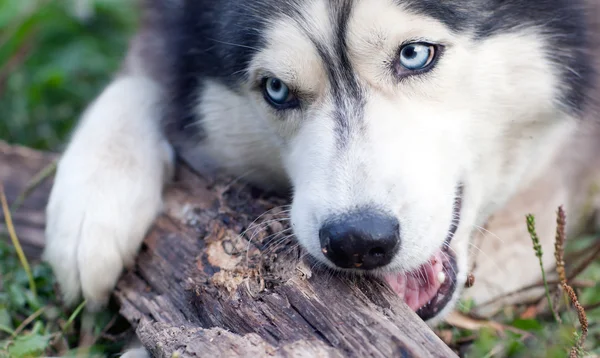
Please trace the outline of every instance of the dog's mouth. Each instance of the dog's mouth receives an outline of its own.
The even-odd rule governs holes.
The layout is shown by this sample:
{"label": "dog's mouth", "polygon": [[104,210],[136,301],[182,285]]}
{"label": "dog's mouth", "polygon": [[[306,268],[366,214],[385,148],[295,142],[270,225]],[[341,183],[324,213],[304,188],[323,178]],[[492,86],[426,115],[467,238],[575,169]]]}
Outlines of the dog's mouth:
{"label": "dog's mouth", "polygon": [[387,274],[383,277],[389,285],[406,303],[414,311],[424,320],[428,320],[436,316],[450,301],[456,288],[457,274],[457,268],[455,255],[449,248],[452,238],[457,229],[460,219],[463,189],[459,186],[455,200],[453,218],[448,234],[442,248],[433,255],[430,260],[412,272],[396,274]]}

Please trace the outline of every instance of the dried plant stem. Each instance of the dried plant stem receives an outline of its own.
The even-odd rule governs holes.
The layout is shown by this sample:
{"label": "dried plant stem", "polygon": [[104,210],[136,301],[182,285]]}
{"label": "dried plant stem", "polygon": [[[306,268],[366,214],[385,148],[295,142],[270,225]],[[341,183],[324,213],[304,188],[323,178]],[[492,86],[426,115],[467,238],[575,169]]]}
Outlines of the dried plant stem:
{"label": "dried plant stem", "polygon": [[21,264],[27,275],[29,282],[30,289],[34,297],[37,298],[37,290],[30,266],[21,246],[18,238],[15,231],[11,215],[6,197],[4,190],[4,186],[0,182],[0,200],[9,236],[11,240]]}
{"label": "dried plant stem", "polygon": [[583,308],[579,302],[576,294],[572,287],[568,285],[564,265],[564,244],[566,236],[566,215],[562,206],[558,207],[557,220],[557,229],[555,241],[555,249],[556,269],[560,279],[562,288],[566,293],[577,311],[579,320],[581,327],[581,334],[575,345],[571,350],[570,354],[570,358],[575,358],[579,357],[588,334],[588,323],[584,308]]}
{"label": "dried plant stem", "polygon": [[579,302],[576,294],[572,288],[565,282],[562,286],[565,291],[572,302],[578,314],[578,318],[581,326],[581,334],[576,344],[572,349],[570,355],[571,358],[578,358],[580,353],[587,338],[588,330],[588,323],[586,314],[584,309]]}
{"label": "dried plant stem", "polygon": [[566,278],[564,256],[564,247],[566,227],[566,215],[564,211],[562,206],[559,206],[557,214],[557,224],[555,242],[555,250],[556,270],[559,277],[559,281],[563,284],[566,282]]}
{"label": "dried plant stem", "polygon": [[596,309],[600,308],[600,302],[596,302],[596,303],[591,304],[585,307],[584,306],[584,311],[588,312]]}
{"label": "dried plant stem", "polygon": [[34,176],[23,191],[12,204],[11,209],[12,212],[16,212],[27,198],[33,190],[34,190],[47,179],[54,175],[56,171],[58,162],[59,161],[55,160],[44,168]]}
{"label": "dried plant stem", "polygon": [[25,319],[15,330],[12,335],[12,338],[16,338],[27,326],[35,320],[46,311],[47,307],[45,306],[44,306]]}
{"label": "dried plant stem", "polygon": [[570,281],[574,279],[580,274],[584,271],[596,260],[600,258],[600,245],[598,245],[598,246],[594,248],[592,247],[594,250],[591,255],[590,255],[574,269],[573,270],[573,271],[569,273],[569,278],[568,276],[567,280]]}
{"label": "dried plant stem", "polygon": [[554,309],[547,280],[542,258],[543,254],[542,248],[537,235],[535,228],[535,219],[532,214],[528,214],[526,218],[527,228],[533,243],[533,247],[537,257],[538,257],[541,270],[542,274],[542,279],[544,284],[546,296],[547,298],[550,310],[553,312],[555,318],[559,323],[559,319]]}

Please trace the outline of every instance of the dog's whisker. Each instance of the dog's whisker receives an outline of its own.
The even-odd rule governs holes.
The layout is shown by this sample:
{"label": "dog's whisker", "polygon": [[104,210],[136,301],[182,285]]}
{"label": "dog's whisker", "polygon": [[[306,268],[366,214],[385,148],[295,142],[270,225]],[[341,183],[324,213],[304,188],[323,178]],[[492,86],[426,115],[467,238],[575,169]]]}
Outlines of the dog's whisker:
{"label": "dog's whisker", "polygon": [[[267,255],[282,247],[282,245],[286,243],[286,241],[287,241],[295,235],[293,234],[289,234],[279,238],[275,239],[271,244],[271,242],[267,244],[267,248],[261,252],[263,253],[261,254]],[[296,244],[292,245],[294,246],[289,247],[289,249],[293,249]],[[284,233],[284,231],[282,231],[280,234]],[[289,231],[290,230],[285,230],[285,232]]]}
{"label": "dog's whisker", "polygon": [[[247,231],[251,230],[255,224],[255,223],[259,222],[260,219],[278,209],[280,209],[288,206],[290,205],[284,205],[282,206],[277,206],[270,209],[266,211],[253,220],[243,232],[239,234],[242,238],[247,232]],[[281,211],[284,213],[287,211]]]}
{"label": "dog's whisker", "polygon": [[260,49],[258,48],[246,45],[229,42],[223,41],[217,39],[211,38],[206,38],[209,40],[218,43],[231,46],[236,47],[251,49],[256,51],[260,51]]}
{"label": "dog's whisker", "polygon": [[494,233],[488,230],[483,227],[476,225],[471,225],[474,227],[479,230],[480,233],[485,237],[487,237],[486,233],[497,239],[502,243],[504,243],[504,240]]}
{"label": "dog's whisker", "polygon": [[473,248],[477,250],[477,251],[485,256],[487,260],[489,260],[499,272],[501,272],[506,275],[507,271],[498,264],[496,260],[495,260],[483,250],[474,244],[470,242],[469,241],[469,245]]}
{"label": "dog's whisker", "polygon": [[[285,218],[278,218],[265,221],[261,223],[248,239],[246,250],[246,263],[249,264],[249,254],[251,245],[254,244],[254,238],[258,235],[265,229],[270,226],[270,224],[277,222],[283,222],[288,221],[291,219],[283,217]],[[287,228],[274,233],[266,237],[263,241],[267,239],[273,235],[277,235],[285,231],[291,230],[291,228]],[[245,230],[244,234],[249,230]],[[239,236],[243,238],[243,235]]]}
{"label": "dog's whisker", "polygon": [[[276,223],[280,223],[285,222],[290,220],[286,218],[278,218],[280,219],[276,219],[268,220],[264,222],[252,229],[252,235],[247,239],[248,243],[248,251],[250,246],[250,245],[254,243],[254,238],[258,236],[258,235],[266,230],[271,227],[272,224]],[[246,234],[248,230],[244,231],[244,235],[240,235],[239,238],[243,238]],[[275,235],[279,233],[279,231],[272,234],[271,235],[275,234]]]}

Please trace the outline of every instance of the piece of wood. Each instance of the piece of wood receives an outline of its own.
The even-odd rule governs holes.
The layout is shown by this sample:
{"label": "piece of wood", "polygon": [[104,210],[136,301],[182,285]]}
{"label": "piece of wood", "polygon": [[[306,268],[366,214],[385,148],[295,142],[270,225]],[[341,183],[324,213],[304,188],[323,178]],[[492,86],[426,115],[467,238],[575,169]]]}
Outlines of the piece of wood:
{"label": "piece of wood", "polygon": [[[180,357],[209,356],[248,357],[268,356],[281,357],[450,357],[456,355],[400,299],[378,280],[345,276],[317,270],[290,236],[285,200],[267,196],[241,184],[222,180],[213,182],[180,165],[176,181],[166,190],[166,208],[145,240],[135,267],[125,274],[119,283],[115,295],[121,306],[121,313],[134,325],[143,344],[157,357],[170,357],[177,352]],[[56,156],[0,143],[0,178],[6,187],[9,200],[14,200],[36,173],[54,160]],[[34,253],[39,251],[43,244],[44,208],[50,185],[50,179],[35,190],[15,215],[18,232]]]}
{"label": "piece of wood", "polygon": [[[54,154],[41,152],[18,146],[12,146],[0,140],[0,182],[4,185],[9,203],[14,203],[25,189],[30,181],[44,168],[51,164],[58,157]],[[49,177],[27,196],[20,209],[12,214],[14,224],[24,250],[29,257],[38,258],[41,254],[44,244],[45,208],[52,181]],[[6,233],[3,214],[0,209],[0,233]]]}

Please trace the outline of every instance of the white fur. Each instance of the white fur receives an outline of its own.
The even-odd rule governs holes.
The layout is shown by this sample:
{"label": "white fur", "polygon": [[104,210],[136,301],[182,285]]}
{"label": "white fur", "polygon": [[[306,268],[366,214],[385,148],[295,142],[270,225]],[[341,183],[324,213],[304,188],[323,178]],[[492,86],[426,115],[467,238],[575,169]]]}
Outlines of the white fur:
{"label": "white fur", "polygon": [[233,93],[224,85],[214,81],[207,81],[204,86],[204,90],[199,96],[197,112],[202,119],[201,126],[210,135],[187,155],[188,159],[204,170],[213,170],[217,168],[238,175],[243,179],[265,187],[272,187],[281,188],[287,185],[288,180],[282,168],[280,151],[281,141],[271,123],[258,111],[254,107],[253,99]]}
{"label": "white fur", "polygon": [[[290,85],[312,95],[315,103],[303,115],[293,112],[283,117],[271,110],[257,94],[249,90],[244,98],[221,86],[218,93],[223,103],[249,103],[250,110],[235,118],[235,126],[223,106],[220,110],[216,101],[201,101],[200,106],[210,106],[208,121],[211,135],[220,139],[240,134],[231,127],[241,127],[241,134],[250,127],[251,139],[264,145],[252,147],[247,141],[231,141],[225,152],[215,146],[211,152],[217,162],[227,163],[235,157],[271,158],[274,152],[281,154],[284,168],[294,187],[294,199],[291,216],[297,238],[313,256],[328,264],[320,249],[317,230],[330,215],[343,212],[364,204],[373,204],[397,216],[401,224],[403,247],[386,271],[409,271],[426,262],[441,245],[450,226],[455,187],[461,180],[466,186],[460,226],[451,243],[459,266],[458,288],[466,281],[469,245],[473,231],[505,203],[516,190],[523,187],[545,167],[565,138],[570,136],[573,124],[555,102],[558,87],[557,72],[543,55],[544,37],[530,29],[503,34],[478,42],[471,41],[468,34],[456,35],[434,20],[406,12],[388,0],[372,0],[359,3],[348,26],[348,47],[354,67],[369,91],[365,117],[367,135],[350,137],[342,154],[337,151],[325,68],[311,42],[301,31],[300,26],[284,18],[271,24],[267,48],[255,57],[249,70],[251,80],[267,70]],[[435,70],[424,76],[397,84],[386,71],[385,62],[403,41],[414,38],[443,43],[447,49]],[[319,15],[319,1],[304,8],[311,35],[324,39],[332,38],[330,24]],[[262,164],[271,173],[281,172],[279,159],[260,162],[237,160],[234,173],[241,174]],[[506,56],[515,48],[528,48],[517,56]],[[265,138],[254,136],[259,128]],[[211,85],[211,93],[218,89]],[[268,147],[276,139],[276,145]]]}
{"label": "white fur", "polygon": [[170,177],[172,162],[172,151],[160,133],[158,119],[156,115],[160,91],[155,83],[143,77],[123,77],[110,84],[86,112],[59,164],[47,211],[46,245],[44,257],[53,267],[67,303],[72,304],[83,294],[91,306],[100,305],[105,303],[124,267],[131,264],[147,230],[161,209],[162,184]]}
{"label": "white fur", "polygon": [[127,351],[119,357],[123,358],[150,358],[151,356],[148,351],[144,348],[137,348],[135,349],[127,350]]}
{"label": "white fur", "polygon": [[[267,71],[311,96],[313,100],[301,111],[278,114],[269,107],[250,82],[236,93],[214,81],[205,81],[196,106],[208,139],[189,155],[202,167],[209,156],[211,164],[263,186],[292,184],[295,190],[291,217],[298,240],[313,256],[327,263],[320,250],[317,233],[324,220],[331,216],[368,203],[396,216],[402,225],[402,248],[386,271],[409,271],[426,262],[442,244],[450,227],[456,184],[465,183],[461,223],[451,243],[458,259],[458,288],[466,279],[470,237],[475,229],[504,204],[514,192],[528,183],[545,165],[563,139],[570,134],[572,125],[555,101],[558,85],[557,72],[543,55],[544,39],[535,29],[518,30],[475,42],[468,33],[457,35],[437,21],[402,10],[390,0],[364,0],[357,3],[348,26],[349,57],[366,92],[365,131],[348,137],[344,151],[338,152],[326,68],[309,39],[291,19],[284,18],[272,23],[267,32],[267,47],[254,57],[247,71],[251,82]],[[169,171],[170,155],[159,131],[154,109],[161,94],[154,84],[142,78],[117,79],[89,109],[62,160],[48,209],[48,245],[45,255],[54,268],[68,300],[73,302],[82,288],[85,297],[100,304],[105,301],[123,266],[131,262],[145,232],[160,209],[162,185]],[[444,55],[432,72],[398,83],[386,70],[385,64],[403,42],[414,38],[445,44]],[[325,42],[332,40],[334,31],[324,13],[324,0],[307,2],[303,10],[312,35]],[[509,57],[515,48],[527,49]]]}

